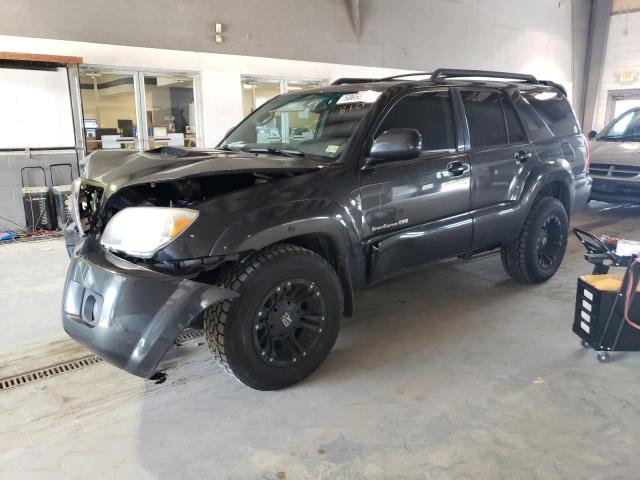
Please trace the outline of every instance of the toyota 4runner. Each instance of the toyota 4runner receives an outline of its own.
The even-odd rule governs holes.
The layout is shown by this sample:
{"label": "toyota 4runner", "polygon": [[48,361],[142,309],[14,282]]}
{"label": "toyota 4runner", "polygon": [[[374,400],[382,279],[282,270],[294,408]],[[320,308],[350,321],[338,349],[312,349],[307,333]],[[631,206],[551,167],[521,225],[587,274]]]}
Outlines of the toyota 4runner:
{"label": "toyota 4runner", "polygon": [[587,201],[590,186],[587,145],[562,86],[526,75],[497,72],[441,69],[434,72],[381,79],[341,79],[324,88],[282,95],[270,100],[232,129],[215,149],[160,148],[144,152],[98,151],[88,157],[82,177],[73,184],[74,223],[66,232],[71,259],[62,305],[63,325],[68,334],[107,361],[140,377],[151,377],[168,348],[186,327],[203,326],[210,350],[226,372],[250,387],[265,390],[280,389],[307,377],[325,360],[336,340],[343,315],[352,315],[354,291],[413,267],[449,257],[464,257],[499,249],[505,271],[520,283],[546,282],[557,271],[566,250],[569,214]]}

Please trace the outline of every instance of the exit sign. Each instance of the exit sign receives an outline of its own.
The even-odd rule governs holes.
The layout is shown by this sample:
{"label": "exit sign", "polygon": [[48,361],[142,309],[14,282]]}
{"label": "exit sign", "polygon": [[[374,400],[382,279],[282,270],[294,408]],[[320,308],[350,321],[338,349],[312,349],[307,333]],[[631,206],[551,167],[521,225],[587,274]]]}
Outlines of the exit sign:
{"label": "exit sign", "polygon": [[637,80],[639,75],[638,71],[634,70],[624,70],[626,71],[621,71],[616,73],[617,81],[620,82],[633,82]]}

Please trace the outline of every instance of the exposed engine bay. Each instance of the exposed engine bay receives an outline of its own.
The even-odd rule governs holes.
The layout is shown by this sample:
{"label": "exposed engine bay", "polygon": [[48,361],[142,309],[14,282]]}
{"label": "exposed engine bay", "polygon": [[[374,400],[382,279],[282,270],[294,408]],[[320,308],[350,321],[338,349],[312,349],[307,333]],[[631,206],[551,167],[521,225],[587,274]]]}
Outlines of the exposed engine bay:
{"label": "exposed engine bay", "polygon": [[291,177],[303,172],[284,172],[258,173],[237,173],[225,175],[214,175],[140,184],[124,188],[107,199],[107,203],[103,211],[101,205],[104,193],[104,187],[97,182],[83,181],[77,188],[77,196],[78,214],[77,223],[85,234],[99,234],[104,228],[111,217],[124,208],[137,206],[190,207],[212,198],[251,187],[264,184],[278,179]]}

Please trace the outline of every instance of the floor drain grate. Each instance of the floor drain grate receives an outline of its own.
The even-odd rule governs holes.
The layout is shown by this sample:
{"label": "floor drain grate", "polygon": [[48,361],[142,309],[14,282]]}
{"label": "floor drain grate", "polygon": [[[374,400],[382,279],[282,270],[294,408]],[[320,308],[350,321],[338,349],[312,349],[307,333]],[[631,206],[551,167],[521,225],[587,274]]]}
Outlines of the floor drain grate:
{"label": "floor drain grate", "polygon": [[103,360],[95,355],[90,355],[78,359],[65,362],[48,367],[38,369],[25,373],[19,374],[9,377],[0,379],[0,391],[22,386],[40,380],[45,379],[65,373],[88,367],[97,364]]}
{"label": "floor drain grate", "polygon": [[185,329],[176,339],[176,344],[181,344],[189,340],[193,340],[198,338],[204,335],[204,331],[197,329]]}

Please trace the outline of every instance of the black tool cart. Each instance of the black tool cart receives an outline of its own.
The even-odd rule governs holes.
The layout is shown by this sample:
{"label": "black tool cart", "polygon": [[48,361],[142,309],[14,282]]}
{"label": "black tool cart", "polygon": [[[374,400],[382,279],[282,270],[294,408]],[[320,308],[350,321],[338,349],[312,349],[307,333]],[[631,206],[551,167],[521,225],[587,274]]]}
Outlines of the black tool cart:
{"label": "black tool cart", "polygon": [[[585,259],[594,265],[592,274],[580,277],[578,281],[573,331],[581,338],[583,347],[590,347],[597,351],[597,359],[604,364],[609,360],[609,351],[640,351],[640,303],[634,301],[640,278],[640,260],[637,254],[620,254],[617,246],[622,240],[607,238],[600,238],[586,231],[576,228],[573,232],[586,250]],[[619,268],[621,273],[609,274],[611,267]]]}

